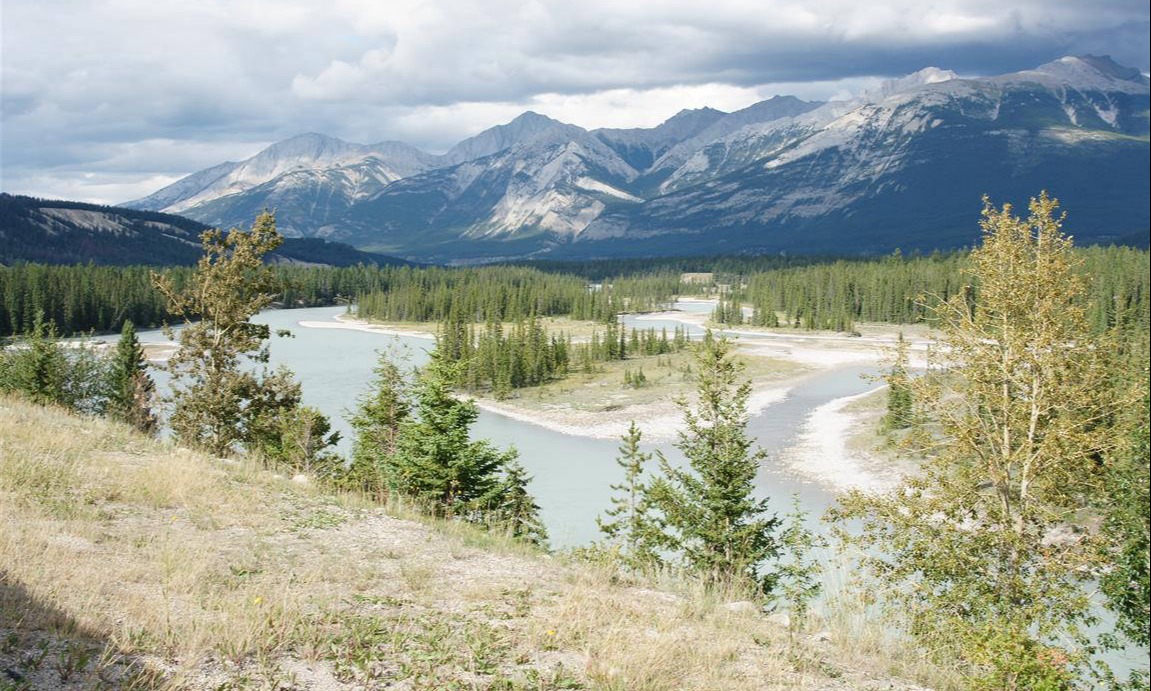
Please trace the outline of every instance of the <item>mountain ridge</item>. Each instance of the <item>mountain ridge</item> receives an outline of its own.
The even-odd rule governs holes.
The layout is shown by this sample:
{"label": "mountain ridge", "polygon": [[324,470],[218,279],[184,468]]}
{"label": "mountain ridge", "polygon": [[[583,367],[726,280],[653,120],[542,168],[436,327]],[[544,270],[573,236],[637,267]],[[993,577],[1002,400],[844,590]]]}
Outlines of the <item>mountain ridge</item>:
{"label": "mountain ridge", "polygon": [[[172,214],[61,200],[50,200],[0,193],[0,266],[17,262],[31,262],[51,264],[91,263],[106,265],[143,265],[166,266],[195,264],[202,254],[199,235],[210,227],[197,221]],[[347,245],[318,238],[286,238],[283,244],[269,257],[270,262],[316,265],[349,266],[360,264],[393,265],[410,263],[393,257],[364,252]]]}
{"label": "mountain ridge", "polygon": [[[143,209],[166,205],[212,225],[233,225],[265,207],[280,209],[286,234],[331,238],[361,247],[431,261],[522,256],[601,256],[624,244],[641,253],[663,254],[702,250],[710,238],[734,251],[810,251],[879,252],[899,246],[928,249],[972,242],[981,195],[1018,203],[1046,188],[1073,201],[1089,240],[1100,241],[1144,231],[1148,226],[1148,78],[1103,56],[1063,57],[1027,71],[989,77],[964,77],[934,66],[886,83],[849,101],[811,102],[780,95],[728,114],[711,108],[685,109],[654,128],[588,130],[530,111],[469,138],[439,156],[407,148],[303,140],[316,150],[277,152],[280,141],[247,161],[208,168],[129,205]],[[917,209],[904,219],[894,212],[901,204]]]}

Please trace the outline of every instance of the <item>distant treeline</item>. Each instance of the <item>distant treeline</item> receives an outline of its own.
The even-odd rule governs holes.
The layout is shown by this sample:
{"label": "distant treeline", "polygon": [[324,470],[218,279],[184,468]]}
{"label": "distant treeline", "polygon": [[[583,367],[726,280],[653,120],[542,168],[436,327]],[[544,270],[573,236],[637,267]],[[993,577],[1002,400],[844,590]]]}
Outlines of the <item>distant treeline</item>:
{"label": "distant treeline", "polygon": [[[705,293],[724,297],[720,321],[850,331],[857,322],[917,323],[929,319],[933,304],[966,289],[977,302],[978,287],[965,272],[966,255],[937,253],[927,256],[891,256],[870,259],[804,260],[779,257],[654,260],[650,262],[619,260],[535,266],[513,265],[461,268],[376,266],[330,267],[277,266],[281,294],[278,303],[288,308],[356,303],[362,317],[387,321],[487,324],[491,322],[516,323],[549,315],[611,323],[619,313],[649,311],[666,307],[675,296]],[[21,264],[0,268],[0,336],[27,332],[40,311],[63,334],[118,331],[126,318],[142,328],[161,324],[168,316],[149,279],[151,268],[84,265],[61,266]],[[1145,250],[1094,247],[1076,250],[1088,283],[1088,314],[1098,332],[1117,327],[1130,335],[1148,332],[1149,253]],[[162,269],[179,285],[191,269]],[[687,271],[705,275],[680,283]],[[752,308],[747,318],[739,306]]]}
{"label": "distant treeline", "polygon": [[546,273],[534,268],[515,266],[446,269],[442,268],[403,269],[386,272],[380,285],[357,295],[358,312],[362,317],[387,321],[458,322],[484,323],[489,321],[516,322],[533,317],[565,316],[580,320],[611,321],[621,311],[650,311],[667,307],[679,290],[679,274],[670,272],[622,277],[603,283],[589,283],[589,279],[572,274]]}
{"label": "distant treeline", "polygon": [[[754,309],[751,322],[771,326],[775,317],[783,326],[849,331],[857,321],[908,324],[928,321],[939,302],[966,291],[973,305],[978,303],[978,286],[967,272],[967,254],[955,253],[906,258],[896,255],[874,260],[845,260],[750,274],[738,297],[750,303]],[[1123,247],[1092,247],[1076,250],[1087,285],[1087,305],[1091,321],[1098,333],[1115,327],[1132,333],[1148,331],[1149,252]]]}
{"label": "distant treeline", "polygon": [[[110,333],[119,331],[126,319],[141,328],[157,327],[170,318],[161,295],[152,287],[151,276],[154,271],[169,276],[177,286],[182,286],[192,272],[192,267],[159,268],[143,266],[53,265],[22,263],[7,267],[0,266],[0,337],[30,332],[39,312],[64,336],[84,332]],[[285,265],[275,268],[280,284],[277,306],[310,307],[352,302],[361,291],[377,290],[386,285],[385,274],[395,269],[364,265],[342,268],[319,268]]]}
{"label": "distant treeline", "polygon": [[[18,264],[10,267],[0,267],[0,336],[31,333],[39,313],[60,335],[71,335],[81,332],[118,332],[126,319],[142,328],[157,326],[168,317],[164,299],[151,285],[149,268],[140,266],[121,267],[89,265],[70,265]],[[186,269],[170,270],[181,278],[187,275]]]}

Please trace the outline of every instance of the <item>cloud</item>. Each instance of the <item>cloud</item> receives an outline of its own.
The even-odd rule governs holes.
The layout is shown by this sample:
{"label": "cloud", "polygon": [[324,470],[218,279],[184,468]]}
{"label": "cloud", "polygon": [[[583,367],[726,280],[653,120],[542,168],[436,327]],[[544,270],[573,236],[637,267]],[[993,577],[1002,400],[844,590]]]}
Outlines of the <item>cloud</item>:
{"label": "cloud", "polygon": [[328,0],[52,0],[3,0],[3,189],[97,197],[122,189],[133,165],[139,181],[166,179],[226,159],[236,159],[274,141],[309,130],[363,142],[398,139],[435,151],[530,108],[581,126],[650,126],[686,107],[734,109],[780,92],[816,100],[842,96],[931,64],[973,76],[1024,69],[1069,53],[1110,53],[1119,61],[1148,72],[1149,10],[1144,0],[1052,4],[1046,0],[901,0],[800,2],[796,0],[671,0],[631,3],[614,0]]}
{"label": "cloud", "polygon": [[[776,0],[695,2],[621,3],[613,0],[549,3],[527,0],[463,0],[409,13],[396,12],[389,22],[377,9],[366,9],[387,39],[352,60],[336,59],[317,72],[301,72],[292,79],[293,93],[305,100],[358,100],[387,105],[444,105],[456,102],[523,99],[539,93],[582,94],[601,90],[658,88],[719,81],[739,85],[906,73],[924,66],[923,57],[938,54],[952,61],[946,67],[965,73],[997,62],[1017,70],[1054,58],[1096,32],[1147,20],[1147,7],[1131,2],[1113,2],[1090,6],[955,0],[929,3],[913,0],[865,3],[843,0],[807,3]],[[1146,66],[1148,49],[1117,57]]]}

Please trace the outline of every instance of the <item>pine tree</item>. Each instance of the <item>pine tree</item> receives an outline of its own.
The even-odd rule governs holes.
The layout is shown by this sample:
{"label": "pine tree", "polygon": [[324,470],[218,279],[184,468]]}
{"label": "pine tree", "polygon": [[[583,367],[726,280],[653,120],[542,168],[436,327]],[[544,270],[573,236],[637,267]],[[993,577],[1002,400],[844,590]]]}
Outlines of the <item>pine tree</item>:
{"label": "pine tree", "polygon": [[611,498],[612,507],[604,512],[607,518],[597,517],[597,525],[610,543],[618,546],[624,564],[637,571],[660,565],[659,547],[664,542],[660,523],[653,514],[648,486],[643,479],[647,464],[651,461],[652,454],[640,451],[642,433],[633,420],[627,433],[622,438],[623,444],[619,449],[620,455],[615,459],[624,472],[624,482],[610,485],[611,489],[618,493]]}
{"label": "pine tree", "polygon": [[329,449],[340,441],[340,432],[332,430],[330,420],[318,409],[308,406],[296,405],[280,411],[274,419],[275,426],[267,437],[262,450],[265,456],[278,466],[295,473],[302,473],[336,485],[341,484],[346,471],[343,458]]}
{"label": "pine tree", "polygon": [[1144,389],[1143,400],[1125,445],[1116,452],[1110,466],[1106,486],[1104,536],[1102,555],[1111,565],[1100,581],[1110,609],[1117,614],[1117,629],[1137,644],[1147,646],[1151,638],[1151,539],[1151,455],[1149,451],[1149,419],[1151,415],[1151,398],[1146,394],[1147,373],[1144,369],[1141,385]]}
{"label": "pine tree", "polygon": [[664,517],[670,549],[682,554],[686,566],[712,584],[749,584],[765,595],[772,592],[776,579],[772,573],[760,574],[761,563],[779,556],[778,518],[767,515],[768,501],[754,497],[754,480],[765,452],[752,449],[753,439],[747,434],[749,382],[738,382],[741,367],[732,357],[733,344],[725,338],[715,338],[710,331],[693,351],[698,397],[695,407],[681,399],[685,427],[675,445],[686,457],[689,468],[676,468],[660,455],[661,478],[655,481],[649,493],[654,505]]}
{"label": "pine tree", "polygon": [[125,320],[121,332],[121,337],[112,356],[110,371],[108,414],[112,417],[126,423],[147,434],[156,434],[158,422],[152,408],[155,386],[147,370],[146,360],[131,320]]}
{"label": "pine tree", "polygon": [[66,347],[60,343],[53,323],[46,321],[42,313],[37,312],[30,332],[17,347],[0,352],[0,391],[14,391],[41,405],[55,405],[83,414],[101,415],[105,412],[109,397],[109,373],[108,360],[95,351],[87,341],[82,341],[73,347]]}
{"label": "pine tree", "polygon": [[7,350],[0,365],[0,389],[18,392],[39,405],[53,405],[68,406],[70,402],[67,391],[68,367],[67,357],[58,341],[54,324],[45,320],[43,312],[37,312],[31,330],[18,347]]}
{"label": "pine tree", "polygon": [[897,340],[892,367],[884,377],[888,385],[887,400],[887,411],[882,421],[883,426],[889,430],[903,429],[912,425],[913,396],[909,383],[908,367],[909,363],[909,347],[901,330]]}
{"label": "pine tree", "polygon": [[823,572],[822,565],[816,557],[815,550],[827,548],[827,540],[808,529],[806,525],[807,514],[802,510],[798,495],[792,495],[792,509],[788,514],[779,536],[779,541],[784,555],[776,569],[778,584],[778,596],[789,608],[788,626],[790,639],[801,629],[810,610],[810,603],[824,590],[820,576]]}
{"label": "pine tree", "polygon": [[531,479],[513,453],[503,463],[503,476],[493,504],[488,510],[488,520],[497,528],[506,530],[511,536],[540,546],[546,545],[548,537],[547,531],[540,517],[540,508],[527,489]]}
{"label": "pine tree", "polygon": [[316,409],[302,406],[302,391],[292,372],[283,365],[270,373],[264,372],[259,379],[253,378],[249,382],[253,388],[241,391],[246,403],[242,411],[240,444],[247,453],[259,455],[268,465],[296,473],[305,473],[330,478],[343,463],[326,449],[339,443],[340,433],[331,431],[330,422]]}
{"label": "pine tree", "polygon": [[299,403],[299,393],[282,381],[283,375],[256,374],[241,365],[242,357],[258,365],[269,362],[266,342],[270,335],[268,326],[251,323],[250,318],[271,304],[277,283],[274,271],[263,263],[264,256],[282,244],[272,214],[261,213],[248,233],[237,228],[224,232],[214,228],[201,234],[203,255],[185,285],[179,289],[170,276],[152,273],[153,284],[167,299],[169,312],[186,320],[179,336],[180,346],[167,365],[172,375],[172,411],[170,422],[174,436],[179,441],[221,456],[234,452],[240,444],[262,446],[272,425],[272,412],[285,410]]}

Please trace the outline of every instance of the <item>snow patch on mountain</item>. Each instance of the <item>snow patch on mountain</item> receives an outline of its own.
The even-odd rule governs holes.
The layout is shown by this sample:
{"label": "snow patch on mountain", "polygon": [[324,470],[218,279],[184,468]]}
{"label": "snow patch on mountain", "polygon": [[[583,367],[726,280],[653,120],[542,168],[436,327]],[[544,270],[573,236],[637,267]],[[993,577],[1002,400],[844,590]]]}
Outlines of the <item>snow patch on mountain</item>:
{"label": "snow patch on mountain", "polygon": [[643,203],[643,199],[594,179],[585,176],[577,178],[574,182],[575,186],[587,191],[603,193],[622,200],[637,203]]}

